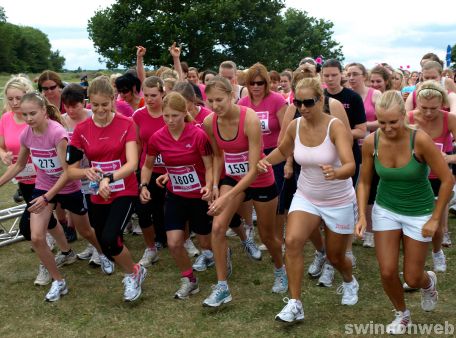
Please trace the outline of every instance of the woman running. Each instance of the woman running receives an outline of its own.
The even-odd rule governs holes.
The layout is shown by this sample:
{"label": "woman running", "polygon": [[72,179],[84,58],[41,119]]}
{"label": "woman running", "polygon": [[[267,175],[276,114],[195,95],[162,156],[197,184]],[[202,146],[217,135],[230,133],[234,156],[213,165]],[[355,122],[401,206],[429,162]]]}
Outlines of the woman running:
{"label": "woman running", "polygon": [[[124,280],[124,301],[132,301],[138,299],[142,291],[141,286],[148,271],[141,265],[134,263],[129,251],[123,242],[123,232],[129,220],[134,202],[138,192],[137,180],[134,173],[138,163],[138,152],[136,140],[136,134],[133,121],[114,111],[114,91],[108,78],[100,77],[93,80],[88,89],[88,93],[92,107],[93,116],[76,126],[67,152],[68,174],[71,179],[79,179],[86,178],[90,180],[95,194],[91,196],[92,217],[91,222],[102,250],[105,255],[116,262],[126,273]],[[80,162],[84,154],[90,162],[92,168],[80,168]]]}
{"label": "woman running", "polygon": [[213,182],[212,175],[212,151],[206,135],[203,130],[189,123],[189,116],[187,112],[187,102],[181,94],[172,91],[165,97],[163,107],[166,126],[151,136],[148,142],[147,155],[141,172],[140,197],[142,203],[146,203],[154,199],[147,187],[149,186],[156,156],[161,155],[169,177],[165,202],[165,228],[167,232],[168,247],[181,274],[181,285],[174,295],[176,299],[186,299],[192,294],[199,292],[198,280],[193,273],[192,264],[184,247],[186,222],[188,222],[190,229],[194,231],[203,250],[203,255],[213,260],[210,241],[211,226],[210,217],[208,213],[208,203],[211,199]]}
{"label": "woman running", "polygon": [[288,215],[285,240],[287,269],[291,297],[280,313],[276,316],[276,320],[290,322],[304,319],[304,313],[301,301],[301,284],[304,265],[302,252],[305,243],[310,237],[313,231],[324,221],[325,225],[326,256],[330,263],[342,274],[343,283],[337,292],[343,293],[342,304],[353,305],[357,303],[359,286],[352,273],[352,264],[345,254],[347,245],[352,236],[355,222],[356,206],[355,193],[350,179],[355,170],[350,133],[341,121],[323,112],[324,97],[320,82],[312,77],[299,82],[296,88],[294,103],[301,113],[301,117],[291,122],[279,147],[258,163],[258,172],[264,172],[274,164],[279,162],[291,155],[294,150],[294,158],[301,167],[297,191],[293,198]]}
{"label": "woman running", "polygon": [[[375,169],[380,178],[375,204],[372,213],[372,217],[375,240],[375,248],[384,290],[396,310],[395,319],[386,328],[387,333],[403,333],[411,324],[410,312],[405,305],[404,292],[399,276],[399,268],[398,264],[401,242],[403,246],[404,256],[403,270],[406,283],[413,288],[421,288],[421,308],[426,311],[431,311],[436,307],[438,295],[436,287],[438,282],[435,273],[431,271],[425,272],[424,267],[429,243],[438,227],[443,210],[449,199],[453,187],[454,181],[442,156],[430,137],[425,132],[413,130],[407,127],[404,119],[406,114],[402,97],[397,91],[386,91],[376,104],[376,112],[380,128],[366,138],[362,150],[362,172],[357,188],[357,196],[359,208],[359,219],[356,225],[356,234],[361,237],[366,227],[366,206],[369,194],[372,175]],[[428,164],[441,182],[437,201],[434,205],[434,197],[428,177]]]}
{"label": "woman running", "polygon": [[[210,205],[209,214],[214,216],[212,232],[212,244],[215,260],[218,282],[209,297],[204,300],[203,306],[217,307],[232,300],[227,281],[232,269],[231,264],[230,251],[227,246],[225,234],[231,219],[243,201],[253,199],[253,203],[257,213],[257,222],[260,238],[269,250],[275,266],[273,292],[278,293],[285,293],[289,287],[282,258],[281,239],[275,228],[275,216],[277,205],[277,188],[275,184],[272,169],[261,175],[257,175],[255,165],[263,154],[260,122],[257,115],[253,110],[234,104],[232,100],[233,94],[233,89],[229,81],[221,76],[217,76],[206,85],[207,102],[214,113],[205,119],[204,128],[209,137],[214,153],[214,202]],[[224,164],[225,178],[219,181]]]}

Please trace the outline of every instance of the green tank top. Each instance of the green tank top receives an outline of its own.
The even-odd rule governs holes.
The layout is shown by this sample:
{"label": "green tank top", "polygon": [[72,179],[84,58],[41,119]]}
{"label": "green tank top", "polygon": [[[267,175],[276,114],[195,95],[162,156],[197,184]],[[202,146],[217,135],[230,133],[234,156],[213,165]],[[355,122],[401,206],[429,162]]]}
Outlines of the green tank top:
{"label": "green tank top", "polygon": [[378,130],[375,132],[374,145],[374,164],[376,172],[380,178],[376,198],[376,203],[382,207],[398,214],[410,216],[420,216],[432,214],[434,207],[434,195],[428,178],[429,168],[426,163],[421,163],[415,158],[414,147],[416,130],[413,130],[410,134],[411,159],[406,165],[400,168],[388,168],[383,166],[378,158],[378,149],[379,135]]}

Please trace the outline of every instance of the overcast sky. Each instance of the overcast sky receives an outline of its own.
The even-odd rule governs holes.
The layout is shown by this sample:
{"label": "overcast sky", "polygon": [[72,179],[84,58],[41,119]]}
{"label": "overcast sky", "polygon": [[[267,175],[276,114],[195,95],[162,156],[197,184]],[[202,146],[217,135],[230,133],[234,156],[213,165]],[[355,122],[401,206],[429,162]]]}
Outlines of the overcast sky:
{"label": "overcast sky", "polygon": [[[312,16],[332,21],[334,25],[334,39],[342,45],[346,63],[354,61],[361,62],[369,68],[380,62],[387,62],[398,68],[401,66],[412,69],[418,69],[421,56],[431,50],[444,60],[447,46],[456,44],[456,0],[440,0],[435,3],[414,1],[383,0],[379,1],[339,0],[312,1],[298,0],[287,0],[287,6],[305,10]],[[71,1],[37,0],[0,0],[0,6],[5,8],[8,22],[35,27],[47,34],[54,50],[58,49],[66,59],[65,68],[74,69],[80,67],[84,69],[93,69],[104,68],[105,65],[98,62],[99,56],[95,51],[86,30],[88,20],[97,9],[105,8],[116,1],[110,0],[85,0]]]}

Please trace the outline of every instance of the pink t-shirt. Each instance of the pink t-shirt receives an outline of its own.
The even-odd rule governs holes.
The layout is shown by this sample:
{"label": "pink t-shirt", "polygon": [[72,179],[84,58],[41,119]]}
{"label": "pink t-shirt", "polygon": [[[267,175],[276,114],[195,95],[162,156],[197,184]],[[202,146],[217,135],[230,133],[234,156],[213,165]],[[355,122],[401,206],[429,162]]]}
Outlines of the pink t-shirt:
{"label": "pink t-shirt", "polygon": [[[160,129],[165,126],[165,123],[162,116],[156,117],[152,117],[148,112],[147,107],[143,107],[135,111],[132,117],[136,125],[139,130],[139,137],[142,144],[142,148],[139,169],[143,166],[147,152],[147,145],[149,140],[152,135]],[[161,158],[157,158],[154,164],[154,173],[164,174],[166,172],[163,161],[161,161]]]}
{"label": "pink t-shirt", "polygon": [[[48,126],[43,135],[38,135],[34,133],[31,127],[27,126],[22,132],[20,136],[20,144],[29,149],[32,160],[37,172],[35,187],[36,189],[48,191],[55,185],[63,171],[62,165],[57,152],[57,145],[64,139],[68,140],[68,135],[64,127],[57,122],[52,120],[48,120]],[[81,182],[77,180],[68,182],[57,194],[68,194],[81,190]]]}
{"label": "pink t-shirt", "polygon": [[374,90],[373,88],[369,88],[366,96],[363,102],[364,104],[365,112],[367,121],[371,122],[376,120],[376,116],[375,107],[372,97],[373,97]]}
{"label": "pink t-shirt", "polygon": [[251,101],[250,96],[245,96],[239,100],[238,104],[251,108],[256,112],[260,120],[263,139],[265,149],[276,148],[279,134],[280,132],[280,123],[277,115],[278,111],[286,105],[286,101],[281,94],[271,91],[260,103],[259,105],[254,105]]}
{"label": "pink t-shirt", "polygon": [[[244,106],[240,106],[240,113],[238,129],[236,137],[230,140],[226,140],[221,137],[217,122],[218,116],[214,114],[212,122],[213,134],[219,148],[224,151],[224,163],[225,169],[224,174],[239,182],[249,171],[249,141],[244,131],[245,120],[247,108]],[[253,188],[264,187],[268,187],[274,184],[275,180],[273,171],[271,167],[268,167],[268,172],[259,174],[256,178],[249,186]],[[261,158],[265,157],[263,150],[263,146],[261,146]]]}
{"label": "pink t-shirt", "polygon": [[115,100],[115,106],[116,112],[122,114],[123,116],[130,117],[133,115],[134,111],[132,107],[125,101],[121,100],[117,100],[116,102]]}
{"label": "pink t-shirt", "polygon": [[177,141],[172,137],[167,126],[164,127],[158,131],[149,139],[147,152],[149,156],[154,156],[161,155],[166,166],[166,169],[169,175],[169,180],[167,184],[167,189],[177,195],[188,198],[201,198],[200,190],[205,186],[205,167],[202,157],[212,155],[212,150],[208,138],[204,131],[190,123],[186,123],[185,127],[181,135]]}
{"label": "pink t-shirt", "polygon": [[[131,119],[116,113],[111,123],[105,127],[97,127],[93,121],[93,118],[89,118],[77,125],[73,133],[71,144],[84,152],[92,166],[100,167],[104,173],[109,173],[117,170],[126,163],[126,143],[132,141],[136,141],[136,133],[134,123]],[[116,198],[122,196],[138,196],[138,188],[136,176],[133,172],[126,178],[115,181],[110,184],[111,190],[110,198],[106,201],[99,195],[91,195],[91,201],[96,204],[110,204]]]}
{"label": "pink t-shirt", "polygon": [[203,106],[198,106],[199,112],[195,117],[193,123],[196,126],[202,128],[203,123],[205,118],[213,112],[207,108]]}
{"label": "pink t-shirt", "polygon": [[[7,112],[2,115],[0,122],[0,136],[2,136],[4,140],[6,151],[11,151],[13,155],[13,165],[16,161],[20,148],[20,143],[19,136],[23,130],[27,127],[27,123],[17,123],[14,119],[14,112]],[[26,167],[16,178],[20,182],[26,184],[35,184],[36,171],[29,156]]]}

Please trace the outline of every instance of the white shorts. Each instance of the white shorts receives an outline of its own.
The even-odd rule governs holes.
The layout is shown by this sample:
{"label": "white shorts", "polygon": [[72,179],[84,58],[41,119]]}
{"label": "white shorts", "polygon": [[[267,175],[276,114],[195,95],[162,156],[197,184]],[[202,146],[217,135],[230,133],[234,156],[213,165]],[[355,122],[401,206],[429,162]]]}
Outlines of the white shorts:
{"label": "white shorts", "polygon": [[431,215],[417,216],[410,216],[398,214],[384,208],[375,203],[372,212],[372,227],[374,231],[402,230],[403,234],[417,241],[424,242],[430,242],[433,237],[422,237],[422,229],[425,223],[430,219]]}
{"label": "white shorts", "polygon": [[340,234],[353,234],[355,222],[357,219],[357,212],[358,212],[356,200],[354,198],[352,203],[346,205],[335,207],[324,207],[318,206],[312,203],[305,198],[296,194],[293,197],[289,210],[289,214],[295,211],[303,211],[321,217],[325,224],[332,232]]}

